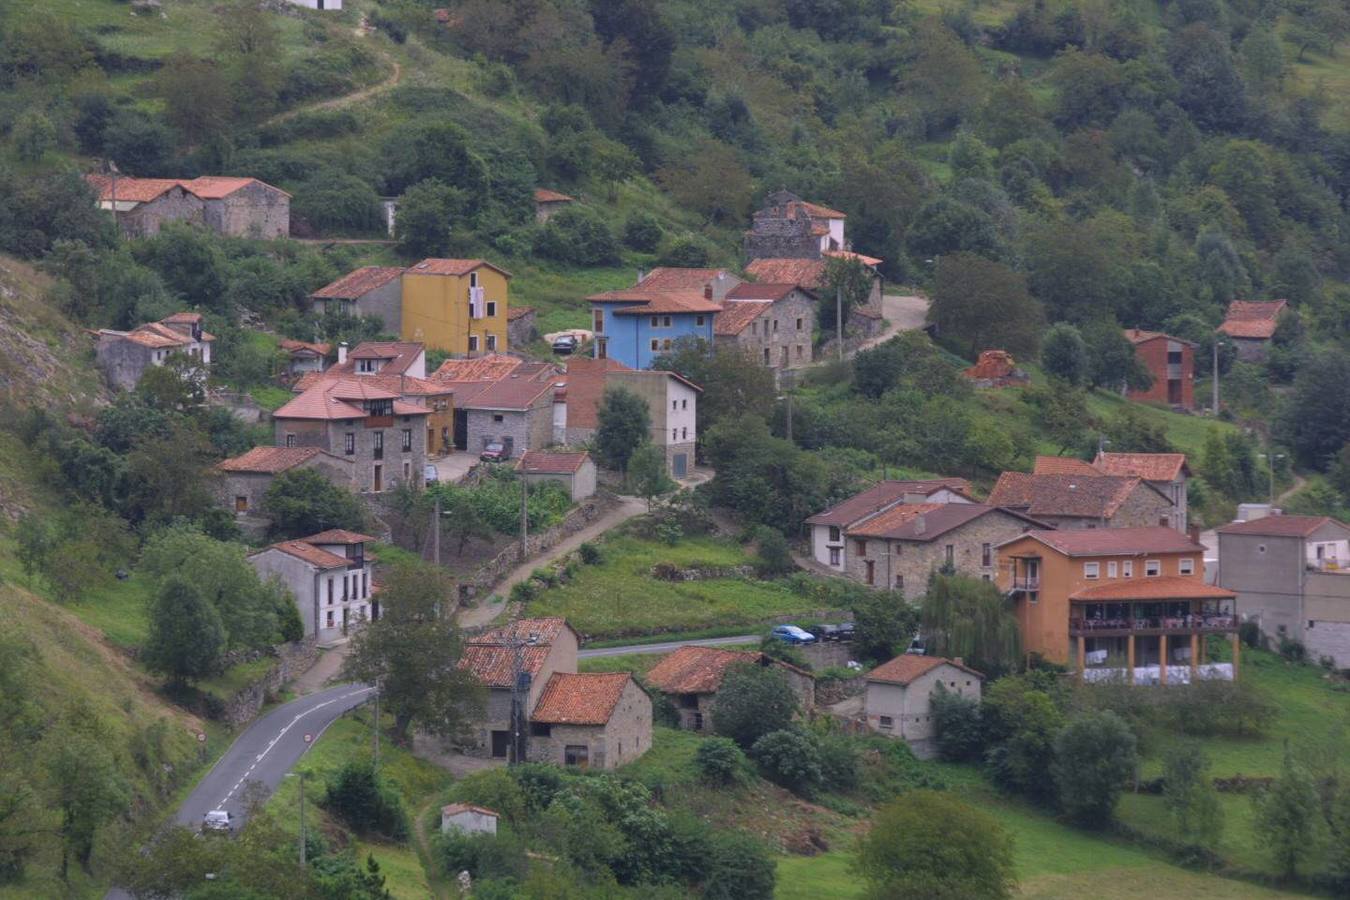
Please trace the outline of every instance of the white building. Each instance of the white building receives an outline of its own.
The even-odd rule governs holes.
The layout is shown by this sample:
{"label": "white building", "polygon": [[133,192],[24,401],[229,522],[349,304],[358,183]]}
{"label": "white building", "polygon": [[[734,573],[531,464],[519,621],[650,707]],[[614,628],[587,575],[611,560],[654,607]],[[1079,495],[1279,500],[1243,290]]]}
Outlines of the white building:
{"label": "white building", "polygon": [[959,478],[941,478],[928,480],[889,480],[883,481],[805,520],[811,529],[813,559],[820,564],[840,572],[847,572],[849,551],[846,539],[848,530],[898,505],[908,503],[974,503],[967,480]]}
{"label": "white building", "polygon": [[310,9],[324,11],[340,11],[343,7],[343,0],[289,0],[289,3]]}
{"label": "white building", "polygon": [[351,630],[379,617],[379,602],[374,597],[375,588],[372,571],[373,558],[366,553],[366,544],[375,541],[373,537],[339,529],[332,529],[306,538],[276,543],[247,558],[262,577],[277,575],[294,595],[307,636],[314,636],[320,645],[335,643],[348,636]]}
{"label": "white building", "polygon": [[456,831],[471,834],[496,834],[499,815],[496,811],[483,807],[462,803],[452,803],[441,808],[441,832],[447,834]]}
{"label": "white building", "polygon": [[865,699],[865,713],[868,726],[877,732],[909,741],[925,741],[934,738],[936,733],[931,706],[931,696],[940,683],[947,691],[978,701],[981,697],[983,675],[967,667],[959,660],[906,654],[896,657],[872,670],[867,677]]}

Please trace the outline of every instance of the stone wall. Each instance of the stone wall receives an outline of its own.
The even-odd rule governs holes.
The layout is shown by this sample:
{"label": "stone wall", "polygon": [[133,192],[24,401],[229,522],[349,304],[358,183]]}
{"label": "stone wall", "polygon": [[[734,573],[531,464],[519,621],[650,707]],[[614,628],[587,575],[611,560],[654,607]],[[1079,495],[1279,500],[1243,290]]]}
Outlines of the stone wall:
{"label": "stone wall", "polygon": [[[607,494],[598,494],[582,502],[567,513],[562,522],[543,532],[528,534],[525,560],[544,553],[574,534],[584,529],[601,517],[618,503],[615,497]],[[518,539],[513,541],[499,553],[460,584],[460,597],[462,601],[490,592],[499,581],[522,562],[520,543]]]}
{"label": "stone wall", "polygon": [[865,676],[859,675],[849,679],[835,679],[823,680],[817,679],[815,689],[815,702],[817,706],[828,706],[862,694],[865,687]]}
{"label": "stone wall", "polygon": [[[865,554],[857,554],[857,541],[851,537],[847,557],[847,574],[851,579],[866,584],[867,563],[873,564],[873,585],[880,588],[894,587],[908,599],[920,597],[925,590],[930,572],[942,566],[947,558],[946,547],[951,544],[953,562],[958,573],[976,578],[988,576],[991,581],[996,574],[996,546],[1020,535],[1026,526],[1024,521],[1000,512],[990,512],[961,527],[926,541],[890,541],[867,538]],[[989,566],[984,565],[983,544],[990,544]]]}
{"label": "stone wall", "polygon": [[96,350],[97,363],[111,386],[121,390],[133,390],[146,369],[152,364],[151,355],[153,351],[139,344],[121,337],[111,336],[102,336],[99,341]]}
{"label": "stone wall", "polygon": [[240,237],[268,239],[284,237],[289,234],[290,212],[290,198],[283,191],[255,181],[221,199],[206,200],[203,217],[206,225],[223,234]]}
{"label": "stone wall", "polygon": [[309,669],[316,661],[319,653],[315,639],[311,636],[299,641],[275,646],[269,651],[254,651],[226,654],[226,665],[230,666],[253,661],[268,656],[274,656],[277,660],[277,665],[259,680],[241,690],[225,701],[220,719],[233,728],[247,723],[257,716],[269,696],[275,695],[286,683]]}
{"label": "stone wall", "polygon": [[147,237],[157,235],[164,223],[176,221],[201,223],[203,219],[203,200],[176,186],[154,200],[140,204],[131,210],[118,213],[116,217],[121,232],[127,237]]}

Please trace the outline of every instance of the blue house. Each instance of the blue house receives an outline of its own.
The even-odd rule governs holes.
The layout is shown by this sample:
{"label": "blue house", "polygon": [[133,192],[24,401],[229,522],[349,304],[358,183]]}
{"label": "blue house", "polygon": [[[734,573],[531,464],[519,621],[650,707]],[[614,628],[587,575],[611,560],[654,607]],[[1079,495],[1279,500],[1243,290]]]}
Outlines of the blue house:
{"label": "blue house", "polygon": [[655,358],[670,350],[677,339],[688,337],[702,338],[711,348],[714,340],[713,322],[722,306],[712,298],[710,288],[694,290],[655,290],[640,283],[637,287],[589,296],[595,335],[594,354],[595,358],[613,358],[634,369],[649,369]]}

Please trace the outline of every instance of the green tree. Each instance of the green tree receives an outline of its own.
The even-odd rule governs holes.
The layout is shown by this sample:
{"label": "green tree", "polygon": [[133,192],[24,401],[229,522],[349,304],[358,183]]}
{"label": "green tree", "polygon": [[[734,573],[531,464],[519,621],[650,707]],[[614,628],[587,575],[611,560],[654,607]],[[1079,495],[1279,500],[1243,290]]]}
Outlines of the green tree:
{"label": "green tree", "polygon": [[426,179],[410,185],[400,197],[395,229],[400,251],[410,257],[434,256],[445,253],[450,245],[453,222],[464,212],[464,196],[462,191],[436,179]]}
{"label": "green tree", "polygon": [[1326,349],[1313,355],[1300,369],[1294,381],[1293,388],[1276,417],[1273,433],[1278,442],[1292,449],[1295,461],[1301,466],[1322,470],[1350,438],[1350,355],[1338,350]]}
{"label": "green tree", "polygon": [[702,897],[706,900],[773,900],[776,882],[775,856],[756,838],[745,832],[727,829],[717,829],[709,837],[709,847],[703,864]]}
{"label": "green tree", "polygon": [[774,666],[763,667],[755,664],[736,665],[727,671],[711,709],[713,727],[717,734],[730,738],[743,748],[751,748],[762,735],[788,727],[798,710],[797,700],[782,673]]}
{"label": "green tree", "polygon": [[1180,742],[1168,748],[1163,759],[1164,802],[1171,818],[1176,837],[1186,845],[1207,848],[1215,848],[1222,830],[1222,810],[1209,773],[1209,760],[1200,745],[1194,742]]}
{"label": "green tree", "polygon": [[276,539],[298,538],[334,528],[360,531],[365,525],[365,514],[359,499],[349,491],[333,483],[313,469],[294,469],[277,476],[264,494],[262,511],[270,520],[270,535]]}
{"label": "green tree", "polygon": [[638,496],[644,498],[650,512],[653,499],[669,493],[678,486],[668,475],[666,457],[663,449],[648,442],[640,445],[631,454],[627,468],[627,476],[630,489]]}
{"label": "green tree", "polygon": [[453,624],[454,585],[447,572],[420,564],[398,564],[384,577],[380,618],[356,634],[343,669],[344,677],[379,686],[383,704],[394,716],[394,735],[406,743],[412,725],[430,733],[447,737],[455,735],[482,703],[482,687],[471,674],[455,665],[461,654],[461,639]]}
{"label": "green tree", "polygon": [[595,439],[595,450],[600,460],[606,467],[626,473],[631,459],[642,445],[650,441],[651,417],[645,399],[624,387],[605,388],[597,413],[597,429]]}
{"label": "green tree", "polygon": [[1072,719],[1056,737],[1054,743],[1054,760],[1050,768],[1058,793],[1059,805],[1072,820],[1085,827],[1100,828],[1110,823],[1119,797],[1129,779],[1134,776],[1139,762],[1136,738],[1126,723],[1111,710],[1083,714]]}
{"label": "green tree", "polygon": [[1082,333],[1088,351],[1090,382],[1095,387],[1119,390],[1122,386],[1142,390],[1148,389],[1152,384],[1152,377],[1139,359],[1132,345],[1114,319],[1097,318],[1084,325]]}
{"label": "green tree", "polygon": [[659,221],[651,214],[642,210],[638,210],[629,216],[625,223],[623,235],[624,243],[632,249],[644,252],[654,252],[660,244],[664,233]]}
{"label": "green tree", "polygon": [[15,535],[17,547],[17,555],[24,572],[30,583],[33,577],[46,569],[53,547],[53,535],[45,519],[33,513],[29,512],[21,515],[16,526]]}
{"label": "green tree", "polygon": [[743,779],[747,769],[747,758],[736,743],[728,738],[720,737],[710,737],[700,742],[694,758],[695,766],[703,780],[713,785],[724,786],[735,784]]}
{"label": "green tree", "polygon": [[710,349],[704,341],[693,338],[682,338],[676,341],[672,351],[662,354],[653,361],[653,368],[678,373],[701,387],[703,391],[698,400],[696,411],[697,432],[702,436],[713,424],[724,419],[739,419],[747,415],[763,415],[765,410],[772,408],[777,393],[772,370],[766,367],[749,352],[738,347],[721,346]]}
{"label": "green tree", "polygon": [[876,277],[872,270],[860,261],[850,257],[835,257],[827,260],[818,309],[818,324],[821,330],[834,334],[837,318],[847,324],[852,309],[867,303]]}
{"label": "green tree", "polygon": [[922,897],[926,900],[1005,900],[1012,897],[1016,887],[1012,838],[993,817],[938,791],[916,789],[882,807],[874,817],[870,828],[860,841],[856,867],[868,885],[864,896],[872,900],[906,897]]}
{"label": "green tree", "polygon": [[756,530],[755,537],[758,545],[757,568],[762,575],[775,576],[786,574],[796,570],[796,564],[792,556],[790,547],[786,538],[780,530],[767,526],[762,526]]}
{"label": "green tree", "polygon": [[20,158],[26,162],[39,162],[56,147],[57,136],[55,127],[47,116],[38,110],[28,110],[14,123],[12,137],[17,152]]}
{"label": "green tree", "polygon": [[191,144],[209,143],[223,134],[235,112],[229,86],[214,62],[179,51],[171,56],[160,70],[155,81],[156,91],[164,99],[166,119],[182,136],[185,141]]}
{"label": "green tree", "polygon": [[1064,717],[1042,680],[1028,675],[1001,678],[986,691],[982,712],[990,746],[986,759],[987,768],[995,782],[1007,790],[1022,794],[1047,806],[1054,800],[1055,782],[1045,776],[1054,759],[1054,740],[1063,725]]}
{"label": "green tree", "polygon": [[369,760],[350,760],[336,774],[335,779],[327,784],[323,805],[359,834],[380,836],[395,841],[404,841],[408,833],[407,815],[396,789],[383,778]]}
{"label": "green tree", "polygon": [[796,728],[782,728],[764,734],[755,740],[750,749],[750,754],[768,779],[803,796],[810,797],[814,795],[823,781],[822,763],[818,743],[810,733]]}
{"label": "green tree", "polygon": [[1080,387],[1089,384],[1091,365],[1088,348],[1080,331],[1074,325],[1064,322],[1057,322],[1045,334],[1041,349],[1041,360],[1047,374],[1060,378],[1070,385]]}
{"label": "green tree", "polygon": [[143,177],[156,177],[163,173],[173,155],[176,137],[168,125],[156,118],[135,110],[123,110],[117,114],[104,129],[102,139],[104,155],[118,166],[119,170],[128,175]]}
{"label": "green tree", "polygon": [[165,579],[160,586],[149,612],[149,631],[140,658],[151,671],[167,675],[173,683],[180,684],[207,677],[218,671],[226,644],[225,632],[220,615],[193,584],[180,576],[174,575]]}
{"label": "green tree", "polygon": [[1312,855],[1322,840],[1321,802],[1315,783],[1286,747],[1281,773],[1269,789],[1256,796],[1256,829],[1272,861],[1285,878],[1296,876],[1299,864]]}
{"label": "green tree", "polygon": [[[61,877],[67,879],[70,854],[83,866],[88,867],[97,833],[103,826],[127,808],[132,799],[131,789],[117,767],[106,735],[91,731],[91,726],[75,722],[69,722],[51,733],[44,749],[45,768],[49,780],[52,805],[60,815],[60,834],[62,842]],[[85,710],[82,714],[92,716],[91,711]]]}
{"label": "green tree", "polygon": [[911,645],[918,629],[918,610],[898,592],[860,590],[851,605],[856,629],[854,645],[859,658],[881,663],[904,651]]}
{"label": "green tree", "polygon": [[538,236],[535,245],[536,252],[550,259],[582,266],[615,265],[621,257],[619,244],[606,220],[598,212],[579,206],[570,206],[550,218]]}
{"label": "green tree", "polygon": [[260,121],[274,108],[284,74],[281,63],[285,56],[280,46],[280,29],[275,16],[268,10],[247,0],[232,0],[215,8],[217,19],[216,49],[223,66],[225,78],[234,97],[234,107],[247,120]]}
{"label": "green tree", "polygon": [[931,697],[931,705],[939,754],[945,760],[957,762],[975,761],[981,757],[985,748],[985,737],[981,720],[980,705],[977,700],[947,689],[939,682]]}
{"label": "green tree", "polygon": [[1000,264],[970,253],[956,253],[941,257],[938,263],[929,320],[937,326],[940,339],[959,349],[963,355],[973,358],[984,349],[1004,349],[1016,355],[1035,357],[1044,326],[1044,315],[1041,305],[1028,293],[1025,278]]}
{"label": "green tree", "polygon": [[933,574],[920,608],[920,626],[930,653],[947,658],[961,658],[974,668],[992,677],[1015,669],[1021,656],[1020,629],[1003,596],[992,583],[961,575]]}

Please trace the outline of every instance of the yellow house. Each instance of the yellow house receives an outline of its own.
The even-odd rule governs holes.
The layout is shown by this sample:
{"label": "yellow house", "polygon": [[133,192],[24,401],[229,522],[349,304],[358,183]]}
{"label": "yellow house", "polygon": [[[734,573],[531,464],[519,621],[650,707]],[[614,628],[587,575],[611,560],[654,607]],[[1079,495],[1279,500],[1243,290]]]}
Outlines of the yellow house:
{"label": "yellow house", "polygon": [[410,267],[402,274],[402,322],[401,335],[404,340],[422,342],[429,349],[435,349],[458,355],[472,355],[505,351],[508,343],[507,334],[509,273],[481,259],[445,259],[429,258]]}

